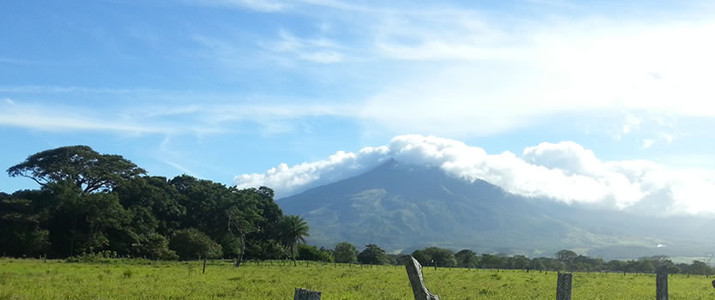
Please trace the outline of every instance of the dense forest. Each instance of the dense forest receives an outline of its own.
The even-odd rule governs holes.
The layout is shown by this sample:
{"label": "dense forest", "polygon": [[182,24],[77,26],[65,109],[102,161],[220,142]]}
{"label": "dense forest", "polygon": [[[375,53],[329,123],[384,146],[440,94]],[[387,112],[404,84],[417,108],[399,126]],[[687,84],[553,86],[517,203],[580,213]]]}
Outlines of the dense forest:
{"label": "dense forest", "polygon": [[[402,256],[388,253],[375,244],[369,244],[361,251],[348,242],[340,242],[332,250],[304,244],[309,228],[300,216],[283,214],[270,188],[241,189],[184,175],[170,179],[148,175],[140,167],[118,155],[101,154],[86,146],[71,146],[48,150],[29,156],[25,161],[7,169],[8,175],[26,177],[39,184],[40,189],[17,191],[11,194],[0,192],[0,252],[3,256],[64,258],[97,255],[104,257],[128,257],[161,260],[212,258],[233,258],[238,262],[248,259],[296,259],[343,263],[380,264],[400,264]],[[530,258],[518,255],[478,254],[468,249],[457,251],[435,247],[428,247],[410,253],[425,266],[507,269],[633,272],[652,272],[659,268],[666,268],[669,273],[711,274],[713,270],[707,263],[700,261],[676,264],[663,255],[626,261],[611,261],[579,255],[569,250],[561,250],[552,257]]]}
{"label": "dense forest", "polygon": [[90,253],[110,253],[117,256],[140,257],[151,259],[187,259],[219,257],[266,259],[293,257],[297,251],[296,246],[308,233],[308,226],[300,216],[284,215],[273,199],[273,191],[265,187],[241,190],[218,183],[183,175],[168,180],[163,177],[147,176],[144,170],[128,160],[118,155],[101,154],[86,146],[70,146],[44,151],[30,156],[23,162],[8,169],[8,175],[30,178],[40,185],[40,189],[17,191],[11,194],[0,193],[0,254],[7,256],[45,256],[53,258],[63,258]]}

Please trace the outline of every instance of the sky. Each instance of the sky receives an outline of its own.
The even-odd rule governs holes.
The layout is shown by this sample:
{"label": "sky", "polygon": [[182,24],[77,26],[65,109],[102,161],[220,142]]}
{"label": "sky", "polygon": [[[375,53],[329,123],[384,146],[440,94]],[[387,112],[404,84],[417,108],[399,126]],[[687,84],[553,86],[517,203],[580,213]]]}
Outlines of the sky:
{"label": "sky", "polygon": [[[598,203],[618,209],[642,209],[680,213],[715,213],[715,203],[709,200],[715,192],[715,104],[715,55],[715,6],[709,1],[613,1],[523,0],[505,1],[181,0],[35,2],[0,0],[0,167],[5,170],[37,152],[67,145],[88,145],[100,153],[119,154],[147,170],[150,175],[171,177],[184,174],[242,187],[267,184],[282,197],[363,171],[389,158],[400,157],[413,163],[437,165],[450,174],[469,179],[488,179],[512,192],[568,202]],[[0,192],[37,187],[31,179],[0,176]]]}

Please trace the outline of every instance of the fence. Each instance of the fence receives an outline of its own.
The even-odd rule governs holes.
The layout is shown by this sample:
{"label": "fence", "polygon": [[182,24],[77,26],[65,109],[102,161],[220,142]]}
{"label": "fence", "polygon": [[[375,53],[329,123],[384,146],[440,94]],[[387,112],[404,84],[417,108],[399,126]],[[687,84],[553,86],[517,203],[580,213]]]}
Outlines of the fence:
{"label": "fence", "polygon": [[[430,292],[425,285],[422,271],[422,267],[416,259],[411,256],[407,256],[405,260],[405,265],[409,280],[416,300],[439,300],[440,298]],[[557,291],[556,300],[571,300],[572,280],[574,274],[568,273],[558,273],[557,282]],[[657,272],[656,279],[656,300],[668,300],[668,274],[663,268]],[[321,300],[321,292],[317,291],[308,290],[300,288],[295,288],[294,300]],[[715,280],[712,281],[713,287],[715,287]]]}

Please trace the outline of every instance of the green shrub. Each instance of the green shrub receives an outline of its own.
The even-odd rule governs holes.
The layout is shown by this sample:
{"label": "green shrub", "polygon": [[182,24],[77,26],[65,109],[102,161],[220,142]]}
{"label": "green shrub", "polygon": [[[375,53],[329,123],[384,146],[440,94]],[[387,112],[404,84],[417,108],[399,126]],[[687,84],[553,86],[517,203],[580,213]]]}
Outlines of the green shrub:
{"label": "green shrub", "polygon": [[222,256],[222,247],[214,241],[206,234],[194,228],[185,229],[177,231],[169,243],[169,248],[177,253],[180,260],[188,260],[202,258],[217,258]]}

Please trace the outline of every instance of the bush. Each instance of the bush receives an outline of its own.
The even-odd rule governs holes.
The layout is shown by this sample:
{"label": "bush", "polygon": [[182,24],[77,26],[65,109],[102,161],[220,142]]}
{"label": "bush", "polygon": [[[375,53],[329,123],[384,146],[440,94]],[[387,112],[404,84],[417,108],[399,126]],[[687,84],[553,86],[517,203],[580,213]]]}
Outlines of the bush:
{"label": "bush", "polygon": [[175,251],[180,260],[187,260],[205,258],[217,258],[222,256],[222,247],[208,236],[204,233],[194,228],[190,228],[177,231],[170,241],[169,246],[170,249]]}
{"label": "bush", "polygon": [[298,247],[298,260],[304,260],[319,261],[328,262],[332,261],[332,257],[329,252],[319,249],[315,246],[306,245],[301,243]]}
{"label": "bush", "polygon": [[69,257],[64,261],[73,263],[77,262],[96,263],[107,263],[112,261],[110,260],[117,257],[117,253],[113,251],[105,250],[100,252],[92,253],[86,253],[81,255]]}
{"label": "bush", "polygon": [[151,233],[146,236],[137,243],[133,245],[135,249],[137,256],[141,257],[145,257],[152,260],[176,260],[178,256],[175,251],[169,249],[169,242],[166,237],[157,233]]}

